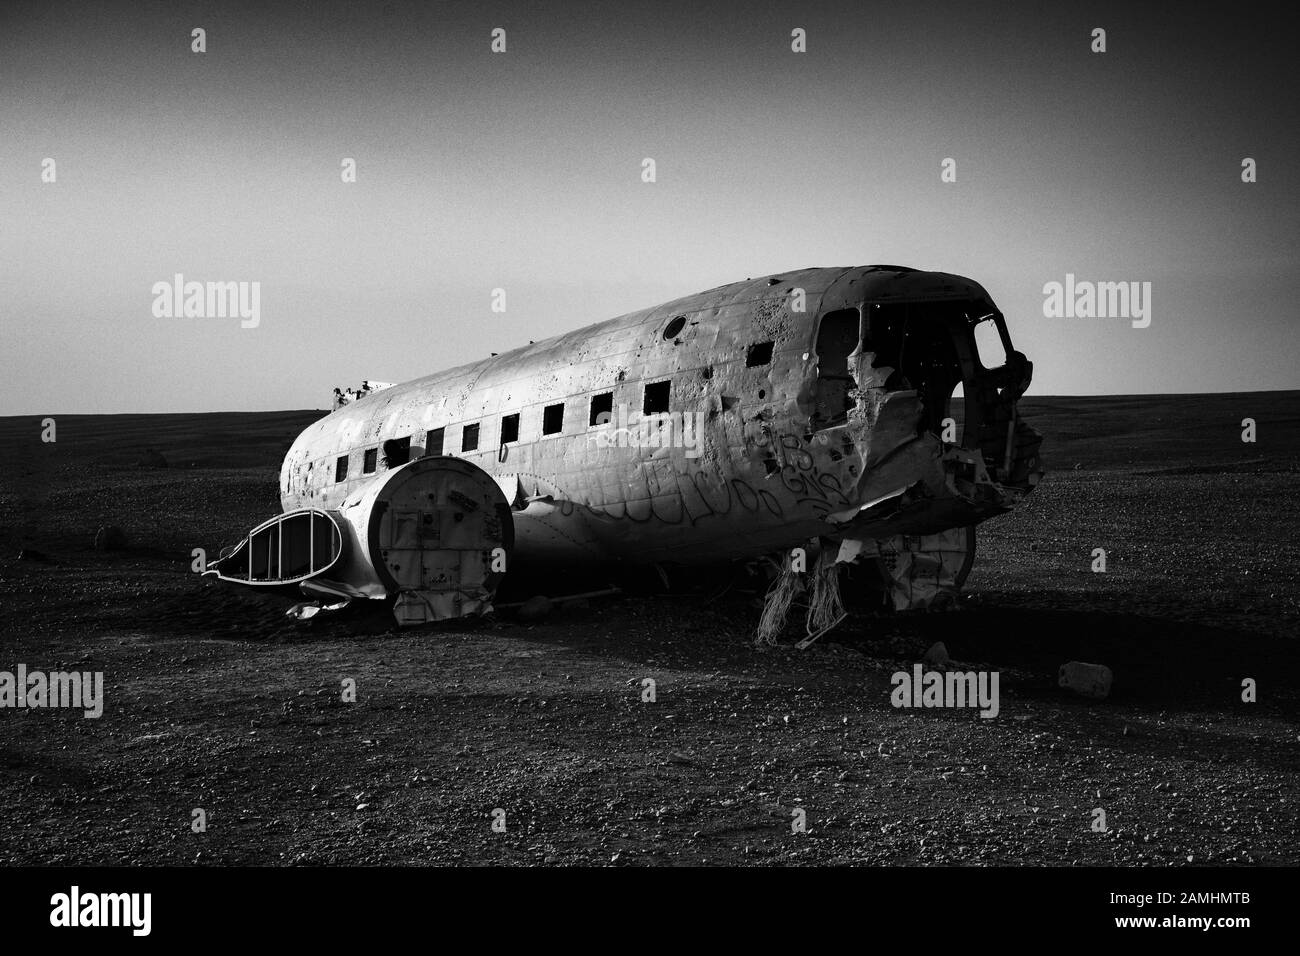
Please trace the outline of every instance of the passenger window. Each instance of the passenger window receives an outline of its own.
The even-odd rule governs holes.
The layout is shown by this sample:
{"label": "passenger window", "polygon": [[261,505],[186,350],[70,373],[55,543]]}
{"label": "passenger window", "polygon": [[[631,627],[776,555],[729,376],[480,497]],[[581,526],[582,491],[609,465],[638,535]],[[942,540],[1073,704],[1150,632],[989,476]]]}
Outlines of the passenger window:
{"label": "passenger window", "polygon": [[363,474],[369,474],[375,472],[377,463],[378,449],[376,448],[365,449],[363,460]]}
{"label": "passenger window", "polygon": [[428,430],[426,444],[426,455],[443,455],[443,450],[445,429],[442,427]]}
{"label": "passenger window", "polygon": [[462,452],[477,450],[479,438],[479,423],[469,424],[463,427],[462,446]]}
{"label": "passenger window", "polygon": [[609,422],[612,418],[612,406],[613,392],[607,392],[592,396],[589,425],[594,426]]}
{"label": "passenger window", "polygon": [[561,433],[563,426],[564,403],[544,407],[543,417],[543,435]]}
{"label": "passenger window", "polygon": [[671,382],[667,381],[646,384],[644,392],[643,413],[648,414],[664,413],[669,411],[669,405]]}
{"label": "passenger window", "polygon": [[347,477],[349,464],[349,455],[342,455],[337,458],[336,465],[335,482],[338,483],[345,481]]}
{"label": "passenger window", "polygon": [[501,423],[501,444],[518,441],[519,433],[520,417],[519,413],[503,416]]}

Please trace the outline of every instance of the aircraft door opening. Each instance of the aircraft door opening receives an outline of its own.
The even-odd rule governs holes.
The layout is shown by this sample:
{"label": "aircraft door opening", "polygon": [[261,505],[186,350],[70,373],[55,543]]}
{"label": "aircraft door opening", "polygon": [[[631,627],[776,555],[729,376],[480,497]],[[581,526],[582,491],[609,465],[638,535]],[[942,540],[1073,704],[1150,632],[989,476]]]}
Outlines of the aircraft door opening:
{"label": "aircraft door opening", "polygon": [[850,372],[849,357],[857,348],[860,336],[860,315],[857,309],[843,309],[828,313],[822,317],[816,342],[817,376],[816,398],[812,426],[816,430],[843,424],[855,402],[850,394],[858,386]]}

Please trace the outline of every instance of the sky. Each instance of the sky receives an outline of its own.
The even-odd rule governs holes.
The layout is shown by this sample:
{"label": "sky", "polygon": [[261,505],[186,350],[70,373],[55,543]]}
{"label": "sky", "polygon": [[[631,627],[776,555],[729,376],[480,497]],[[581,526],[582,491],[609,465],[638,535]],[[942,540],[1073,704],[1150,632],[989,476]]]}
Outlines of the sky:
{"label": "sky", "polygon": [[[804,267],[888,263],[965,275],[981,283],[1006,315],[1013,343],[1036,364],[1031,396],[1300,389],[1300,326],[1295,288],[1300,264],[1300,78],[1287,6],[1204,7],[1186,3],[650,3],[184,3],[81,4],[44,1],[0,6],[0,415],[328,408],[334,386],[404,381],[728,282]],[[1151,321],[1044,316],[1045,284],[1077,280],[1151,282]],[[259,282],[260,312],[254,328],[234,317],[156,316],[154,286],[180,273],[186,281]],[[793,29],[806,30],[806,53],[791,51]],[[1255,159],[1257,182],[1242,182],[1244,158]],[[491,51],[493,29],[505,29],[506,52]],[[203,28],[207,51],[192,52],[192,29]],[[1106,29],[1106,52],[1091,51],[1096,27]],[[955,159],[956,182],[941,181],[943,160]],[[493,312],[493,289],[506,290],[506,312]],[[356,182],[343,182],[343,159],[355,159]],[[655,182],[643,182],[643,159],[655,160]]]}

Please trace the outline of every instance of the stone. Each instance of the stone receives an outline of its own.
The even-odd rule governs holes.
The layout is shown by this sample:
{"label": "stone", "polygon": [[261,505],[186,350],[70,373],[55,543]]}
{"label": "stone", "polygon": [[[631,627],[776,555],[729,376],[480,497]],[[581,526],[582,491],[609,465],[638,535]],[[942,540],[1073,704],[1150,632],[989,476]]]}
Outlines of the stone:
{"label": "stone", "polygon": [[950,662],[950,658],[946,646],[943,642],[935,642],[926,652],[922,660],[933,667],[944,667]]}
{"label": "stone", "polygon": [[1061,666],[1059,670],[1059,685],[1080,695],[1095,699],[1105,699],[1110,694],[1113,678],[1112,672],[1107,666],[1083,662],[1071,661]]}

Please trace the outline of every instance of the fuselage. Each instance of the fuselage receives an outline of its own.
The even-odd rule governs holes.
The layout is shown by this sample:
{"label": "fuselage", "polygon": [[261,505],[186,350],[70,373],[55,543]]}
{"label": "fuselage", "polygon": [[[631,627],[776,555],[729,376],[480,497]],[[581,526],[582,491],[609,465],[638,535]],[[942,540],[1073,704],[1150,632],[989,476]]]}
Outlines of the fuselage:
{"label": "fuselage", "polygon": [[[311,424],[295,441],[281,468],[282,508],[340,509],[387,468],[438,453],[466,459],[496,479],[515,511],[517,549],[540,558],[692,563],[751,556],[821,535],[876,536],[930,533],[1004,512],[1037,478],[1036,448],[1025,454],[1014,403],[1028,383],[1030,366],[1011,346],[1003,319],[979,284],[961,277],[888,266],[806,269],[727,285],[366,395]],[[991,329],[1000,364],[986,369],[976,342],[976,329]],[[951,395],[958,384],[965,389],[965,412],[948,422]]]}

